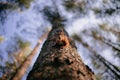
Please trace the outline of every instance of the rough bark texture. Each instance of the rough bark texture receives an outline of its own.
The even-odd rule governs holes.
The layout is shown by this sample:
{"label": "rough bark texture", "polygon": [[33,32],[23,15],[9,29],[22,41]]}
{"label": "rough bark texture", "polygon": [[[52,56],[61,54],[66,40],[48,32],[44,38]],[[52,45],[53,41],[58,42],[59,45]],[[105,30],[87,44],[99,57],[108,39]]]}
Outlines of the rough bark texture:
{"label": "rough bark texture", "polygon": [[[72,40],[68,35],[67,33],[61,25],[53,25],[53,27],[49,34],[47,39],[44,44],[42,49],[34,65],[32,70],[30,72],[27,77],[27,80],[96,80],[93,73],[92,72],[82,61],[82,60],[79,55],[76,48],[75,44]],[[60,27],[55,27],[55,26],[59,26]]]}

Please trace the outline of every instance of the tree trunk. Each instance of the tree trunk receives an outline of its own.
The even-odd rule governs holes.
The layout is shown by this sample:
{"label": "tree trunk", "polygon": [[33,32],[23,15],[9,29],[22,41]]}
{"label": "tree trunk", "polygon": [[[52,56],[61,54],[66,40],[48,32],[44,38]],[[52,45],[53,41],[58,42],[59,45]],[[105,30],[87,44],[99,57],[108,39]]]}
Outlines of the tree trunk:
{"label": "tree trunk", "polygon": [[15,73],[11,78],[10,80],[21,80],[21,79],[26,72],[32,60],[32,59],[37,52],[39,48],[39,47],[42,42],[47,36],[48,32],[46,33],[41,37],[33,50],[24,61],[22,65],[17,69]]}
{"label": "tree trunk", "polygon": [[62,27],[53,27],[59,25],[54,25],[48,36],[47,40],[46,40],[38,57],[32,69],[29,73],[27,77],[27,80],[96,80],[94,75],[90,69],[82,62],[82,60],[79,55],[76,48],[75,44],[72,40],[68,35],[64,28]]}

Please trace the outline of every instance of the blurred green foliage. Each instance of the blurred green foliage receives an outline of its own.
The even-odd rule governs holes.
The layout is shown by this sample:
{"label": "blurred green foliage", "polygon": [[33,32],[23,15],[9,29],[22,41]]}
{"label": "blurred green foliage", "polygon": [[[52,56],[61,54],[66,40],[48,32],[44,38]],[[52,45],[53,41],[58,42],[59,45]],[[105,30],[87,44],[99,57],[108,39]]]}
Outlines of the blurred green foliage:
{"label": "blurred green foliage", "polygon": [[34,0],[18,0],[18,3],[26,7],[27,8],[31,7],[30,6],[30,3]]}
{"label": "blurred green foliage", "polygon": [[0,11],[6,10],[9,9],[13,9],[11,10],[17,9],[18,6],[16,4],[12,3],[6,3],[8,2],[4,3],[5,2],[0,2]]}
{"label": "blurred green foliage", "polygon": [[17,67],[15,63],[12,63],[6,62],[6,68],[11,69],[11,71],[14,71],[16,68]]}
{"label": "blurred green foliage", "polygon": [[18,40],[18,45],[20,49],[24,49],[30,46],[30,42],[25,41],[25,42],[21,40]]}
{"label": "blurred green foliage", "polygon": [[66,10],[71,11],[84,11],[84,8],[86,4],[85,1],[80,1],[76,0],[78,1],[74,0],[65,0],[63,4],[65,6]]}
{"label": "blurred green foliage", "polygon": [[107,23],[102,23],[104,24],[98,24],[101,29],[108,32],[110,31],[110,28]]}
{"label": "blurred green foliage", "polygon": [[[0,11],[10,9],[14,10],[15,9],[23,7],[28,8],[30,7],[30,3],[34,0],[17,0],[16,3],[12,3],[12,0],[11,3],[9,2],[0,2]],[[16,0],[13,0],[14,1]]]}
{"label": "blurred green foliage", "polygon": [[97,75],[95,75],[97,80],[102,80],[102,76],[99,74]]}
{"label": "blurred green foliage", "polygon": [[105,14],[112,15],[116,10],[112,8],[107,9],[105,10]]}
{"label": "blurred green foliage", "polygon": [[102,12],[100,9],[101,8],[94,8],[92,9],[96,15],[97,14],[98,14]]}
{"label": "blurred green foliage", "polygon": [[4,41],[6,39],[2,36],[0,36],[0,43]]}

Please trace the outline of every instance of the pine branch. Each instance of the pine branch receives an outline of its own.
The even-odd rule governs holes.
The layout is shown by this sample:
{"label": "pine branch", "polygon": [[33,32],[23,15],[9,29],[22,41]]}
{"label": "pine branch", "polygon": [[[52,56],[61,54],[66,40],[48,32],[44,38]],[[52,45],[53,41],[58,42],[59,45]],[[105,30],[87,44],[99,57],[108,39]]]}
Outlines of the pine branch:
{"label": "pine branch", "polygon": [[105,39],[104,38],[104,43],[105,43],[110,46],[114,48],[115,50],[120,51],[120,45],[109,40]]}
{"label": "pine branch", "polygon": [[120,51],[120,44],[115,43],[105,38],[99,34],[97,33],[93,34],[92,33],[93,38],[108,45],[114,49],[118,51]]}
{"label": "pine branch", "polygon": [[100,55],[98,54],[97,53],[95,50],[86,43],[76,34],[72,37],[79,42],[85,47],[92,53],[93,53],[97,60],[98,58],[100,62],[101,61],[113,74],[119,79],[120,75],[120,69],[119,69],[114,65],[112,64]]}

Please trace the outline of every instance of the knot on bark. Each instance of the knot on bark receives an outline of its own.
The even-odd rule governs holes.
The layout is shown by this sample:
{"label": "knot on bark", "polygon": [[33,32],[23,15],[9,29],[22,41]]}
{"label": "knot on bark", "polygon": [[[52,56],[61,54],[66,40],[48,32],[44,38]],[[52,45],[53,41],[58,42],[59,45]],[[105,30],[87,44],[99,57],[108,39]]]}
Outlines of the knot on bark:
{"label": "knot on bark", "polygon": [[55,45],[53,47],[57,48],[61,48],[64,47],[69,46],[69,42],[68,38],[64,35],[60,35],[58,38],[54,38],[56,39],[52,41],[55,41]]}

